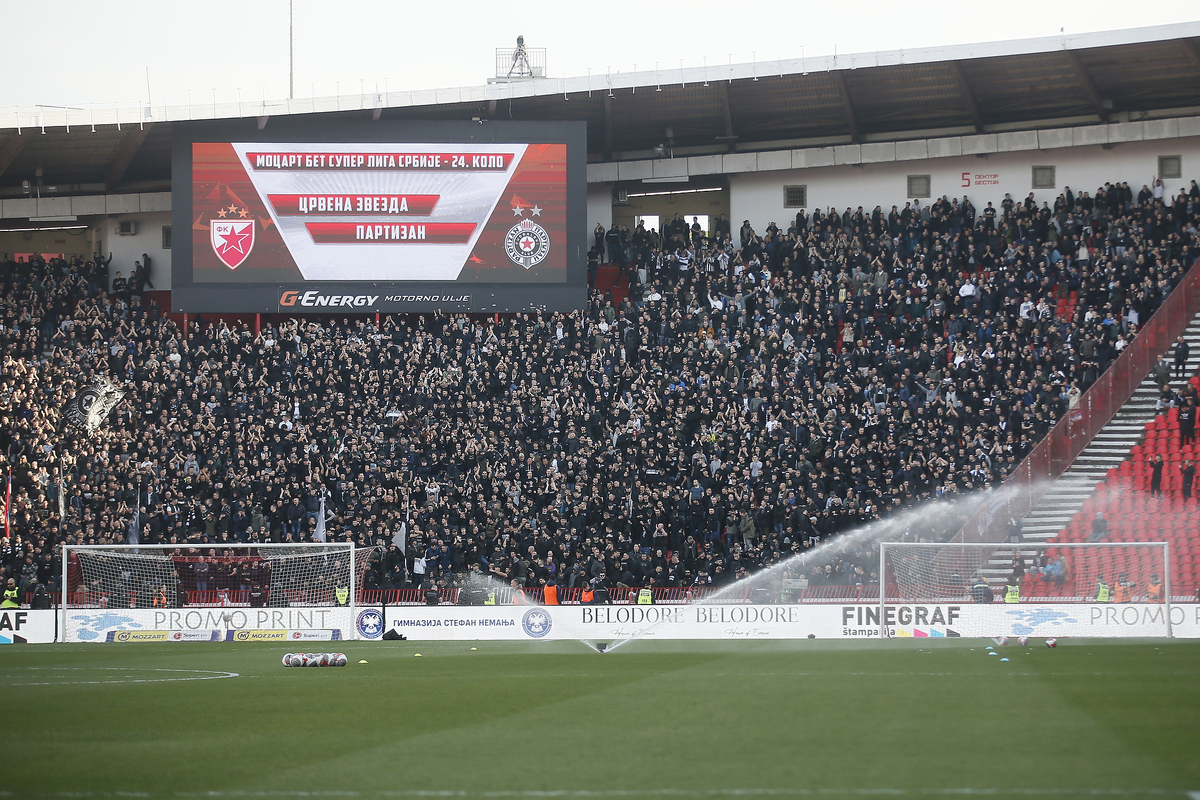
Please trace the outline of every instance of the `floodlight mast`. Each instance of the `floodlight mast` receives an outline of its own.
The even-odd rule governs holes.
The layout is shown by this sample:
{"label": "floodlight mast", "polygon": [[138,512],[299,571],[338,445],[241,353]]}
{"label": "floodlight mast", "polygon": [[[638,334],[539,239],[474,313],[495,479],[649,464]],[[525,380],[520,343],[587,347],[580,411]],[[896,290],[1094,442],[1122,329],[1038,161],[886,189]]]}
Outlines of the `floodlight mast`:
{"label": "floodlight mast", "polygon": [[517,46],[512,56],[512,63],[506,77],[534,77],[533,69],[529,61],[528,53],[525,46],[523,34],[517,37]]}

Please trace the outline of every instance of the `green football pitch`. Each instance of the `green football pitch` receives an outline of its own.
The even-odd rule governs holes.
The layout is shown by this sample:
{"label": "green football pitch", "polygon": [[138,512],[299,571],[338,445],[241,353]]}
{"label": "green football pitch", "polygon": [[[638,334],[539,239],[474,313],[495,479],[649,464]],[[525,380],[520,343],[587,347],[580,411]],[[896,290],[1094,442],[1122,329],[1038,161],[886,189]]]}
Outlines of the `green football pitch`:
{"label": "green football pitch", "polygon": [[345,668],[283,668],[284,646],[249,644],[14,645],[0,650],[0,717],[5,733],[0,765],[0,797],[659,797],[792,796],[1187,797],[1200,789],[1200,642],[1062,640],[1057,648],[1012,643],[987,656],[988,640],[868,642],[633,642],[601,655],[581,643],[337,642],[352,662]]}

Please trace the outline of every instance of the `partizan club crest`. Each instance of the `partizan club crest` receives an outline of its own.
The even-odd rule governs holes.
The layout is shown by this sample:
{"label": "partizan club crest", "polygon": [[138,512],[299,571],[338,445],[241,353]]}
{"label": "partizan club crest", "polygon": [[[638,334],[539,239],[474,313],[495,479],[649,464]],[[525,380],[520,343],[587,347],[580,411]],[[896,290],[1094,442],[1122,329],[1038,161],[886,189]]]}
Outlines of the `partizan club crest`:
{"label": "partizan club crest", "polygon": [[524,219],[509,230],[505,238],[505,251],[512,262],[521,266],[528,270],[545,260],[550,250],[550,237],[547,231],[541,226],[529,219]]}
{"label": "partizan club crest", "polygon": [[252,218],[248,220],[226,220],[218,219],[210,220],[210,236],[212,248],[220,261],[231,270],[239,267],[250,254],[255,241],[255,223]]}

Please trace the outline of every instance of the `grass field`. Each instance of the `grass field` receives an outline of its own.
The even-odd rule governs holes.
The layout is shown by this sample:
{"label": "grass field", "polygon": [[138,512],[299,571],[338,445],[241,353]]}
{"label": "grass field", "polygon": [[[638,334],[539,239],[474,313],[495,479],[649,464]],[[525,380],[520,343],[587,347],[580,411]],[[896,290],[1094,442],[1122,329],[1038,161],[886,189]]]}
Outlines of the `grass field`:
{"label": "grass field", "polygon": [[[0,797],[321,797],[450,796],[483,797],[838,796],[1183,797],[1200,786],[1200,643],[1063,641],[1053,651],[1042,644],[998,648],[1009,662],[985,655],[988,640],[700,643],[633,642],[603,656],[575,643],[443,643],[338,643],[352,661],[347,669],[284,669],[281,646],[239,644],[19,645],[0,649],[0,717],[7,735],[0,763]],[[201,680],[197,669],[237,676]]]}

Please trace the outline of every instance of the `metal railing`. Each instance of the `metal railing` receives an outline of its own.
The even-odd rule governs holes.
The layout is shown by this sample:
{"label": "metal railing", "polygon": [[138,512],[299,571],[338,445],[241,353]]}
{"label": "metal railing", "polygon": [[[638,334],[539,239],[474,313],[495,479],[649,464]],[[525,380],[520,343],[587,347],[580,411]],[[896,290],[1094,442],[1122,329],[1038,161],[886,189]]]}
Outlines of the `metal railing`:
{"label": "metal railing", "polygon": [[1186,328],[1200,310],[1200,272],[1198,260],[1116,360],[1081,397],[1078,404],[1066,414],[1020,463],[993,498],[983,503],[952,540],[958,542],[1000,542],[1006,538],[1008,519],[1022,519],[1037,505],[1053,483],[1132,396],[1149,373],[1156,360]]}

